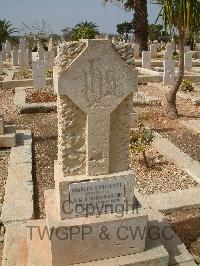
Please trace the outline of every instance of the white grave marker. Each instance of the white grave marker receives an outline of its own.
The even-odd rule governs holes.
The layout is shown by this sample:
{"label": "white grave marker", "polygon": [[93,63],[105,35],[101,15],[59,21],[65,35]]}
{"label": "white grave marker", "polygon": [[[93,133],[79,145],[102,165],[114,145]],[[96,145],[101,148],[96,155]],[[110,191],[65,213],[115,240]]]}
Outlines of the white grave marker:
{"label": "white grave marker", "polygon": [[33,87],[36,88],[45,88],[46,84],[46,78],[45,65],[44,61],[38,60],[37,61],[33,61],[32,64],[33,80]]}
{"label": "white grave marker", "polygon": [[186,71],[190,72],[192,69],[192,58],[193,54],[190,50],[190,52],[185,53],[184,62],[185,67],[185,71]]}
{"label": "white grave marker", "polygon": [[12,66],[14,67],[18,66],[18,59],[19,61],[18,56],[18,51],[15,47],[14,50],[11,51],[12,59]]}
{"label": "white grave marker", "polygon": [[151,55],[149,51],[143,51],[142,54],[142,67],[145,68],[150,69],[151,67]]}
{"label": "white grave marker", "polygon": [[174,85],[175,77],[175,61],[173,60],[165,60],[164,63],[164,69],[163,80],[163,84],[167,86],[172,86]]}

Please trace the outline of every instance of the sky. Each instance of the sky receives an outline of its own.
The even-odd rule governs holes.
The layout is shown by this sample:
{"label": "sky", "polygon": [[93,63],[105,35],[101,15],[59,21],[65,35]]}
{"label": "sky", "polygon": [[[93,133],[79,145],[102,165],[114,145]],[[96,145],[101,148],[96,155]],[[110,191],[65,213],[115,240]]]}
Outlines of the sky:
{"label": "sky", "polygon": [[[127,13],[121,7],[115,6],[111,4],[103,5],[103,0],[0,0],[0,19],[4,19],[8,20],[12,23],[14,27],[21,29],[22,27],[22,22],[23,22],[29,25],[36,21],[40,23],[43,19],[46,22],[49,28],[52,33],[60,33],[63,28],[68,27],[73,27],[78,23],[85,20],[95,22],[99,27],[99,31],[103,33],[116,33],[116,25],[125,21],[129,21],[133,18],[131,12]],[[148,5],[149,15],[149,23],[154,23],[156,19],[159,9],[156,5]]]}

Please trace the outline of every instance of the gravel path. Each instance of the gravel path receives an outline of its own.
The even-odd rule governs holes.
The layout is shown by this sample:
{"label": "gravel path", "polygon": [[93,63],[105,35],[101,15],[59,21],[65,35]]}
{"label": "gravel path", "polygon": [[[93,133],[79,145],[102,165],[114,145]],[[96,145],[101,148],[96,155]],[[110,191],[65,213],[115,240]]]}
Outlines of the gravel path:
{"label": "gravel path", "polygon": [[54,189],[54,173],[53,175],[54,167],[54,162],[57,158],[57,114],[53,113],[48,113],[46,114],[40,113],[38,114],[27,114],[19,115],[15,120],[18,129],[31,129],[33,134],[33,171],[34,189],[35,197],[34,195],[35,202],[35,206],[36,218],[45,218],[44,195],[44,191],[48,189]]}
{"label": "gravel path", "polygon": [[143,157],[140,155],[131,154],[131,167],[136,175],[136,186],[141,194],[165,193],[179,189],[186,189],[194,187],[200,186],[197,182],[196,182],[185,172],[177,168],[173,163],[168,161],[165,157],[161,155],[154,149],[150,148],[146,153],[150,167],[148,169],[144,163]]}
{"label": "gravel path", "polygon": [[172,213],[169,218],[172,226],[174,230],[179,236],[186,246],[189,251],[194,257],[195,258],[197,263],[200,264],[200,213],[200,209],[187,209],[189,210],[184,210],[172,212]]}
{"label": "gravel path", "polygon": [[142,121],[154,130],[161,134],[163,136],[167,138],[178,147],[183,151],[189,155],[195,160],[200,161],[200,134],[196,134],[190,130],[184,127],[179,121],[181,120],[196,119],[200,118],[200,106],[194,106],[190,101],[178,99],[177,101],[177,105],[179,112],[179,118],[174,120],[167,119],[165,116],[165,107],[166,101],[164,96],[165,92],[162,89],[162,85],[160,84],[161,90],[157,87],[155,88],[152,84],[148,86],[140,86],[139,89],[140,91],[144,92],[150,96],[155,96],[160,98],[163,106],[157,106],[141,108],[141,106],[133,109],[138,112],[140,117]]}

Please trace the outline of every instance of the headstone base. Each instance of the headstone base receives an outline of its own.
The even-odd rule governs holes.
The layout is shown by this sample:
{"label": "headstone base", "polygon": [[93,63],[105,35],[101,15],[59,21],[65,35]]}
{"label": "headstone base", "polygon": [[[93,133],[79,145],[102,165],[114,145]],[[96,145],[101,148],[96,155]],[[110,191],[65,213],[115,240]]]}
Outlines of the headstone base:
{"label": "headstone base", "polygon": [[[122,256],[118,256],[114,258],[105,259],[101,260],[97,260],[89,262],[76,264],[70,264],[76,266],[108,266],[106,265],[113,266],[155,266],[153,265],[161,266],[165,266],[169,265],[169,256],[166,250],[162,244],[154,246],[152,243],[148,243],[144,252]],[[32,226],[36,228],[36,230],[33,230],[32,239],[29,233],[27,238],[28,250],[28,256],[27,263],[20,265],[46,265],[50,266],[71,265],[69,264],[52,264],[52,256],[50,244],[47,234],[44,234],[44,238],[41,240],[38,233],[39,229],[42,233],[46,222],[43,220],[36,220],[34,221],[30,221],[29,226]],[[69,255],[69,250],[65,249],[66,256]],[[20,255],[18,253],[18,258]]]}
{"label": "headstone base", "polygon": [[[147,223],[148,216],[145,214],[144,210],[126,212],[119,214],[103,214],[96,216],[92,216],[63,220],[59,220],[57,215],[58,213],[56,201],[56,194],[54,190],[50,190],[45,192],[46,221],[46,225],[41,228],[41,232],[47,233],[47,231],[51,232],[50,242],[52,259],[53,265],[70,265],[109,258],[137,253],[145,251],[145,246]],[[41,236],[36,228],[35,232]]]}

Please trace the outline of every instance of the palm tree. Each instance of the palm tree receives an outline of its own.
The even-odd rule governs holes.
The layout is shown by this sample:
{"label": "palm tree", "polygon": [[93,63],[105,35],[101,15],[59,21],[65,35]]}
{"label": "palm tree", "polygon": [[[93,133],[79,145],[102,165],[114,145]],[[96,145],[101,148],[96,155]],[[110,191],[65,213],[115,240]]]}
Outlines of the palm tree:
{"label": "palm tree", "polygon": [[0,44],[4,43],[2,42],[6,42],[6,41],[11,39],[12,38],[11,36],[12,34],[17,32],[18,31],[14,28],[13,28],[11,23],[9,22],[11,21],[7,21],[4,19],[5,20],[0,20]]}
{"label": "palm tree", "polygon": [[135,35],[135,42],[139,44],[140,46],[140,52],[148,50],[148,32],[149,34],[148,25],[148,21],[147,4],[147,0],[104,0],[105,4],[107,2],[117,3],[121,3],[125,9],[133,12],[133,22],[132,20],[133,26],[133,31]]}
{"label": "palm tree", "polygon": [[78,24],[73,28],[70,34],[70,39],[73,41],[78,41],[80,39],[94,39],[98,33],[99,33],[97,29],[98,29],[97,25],[92,22],[88,22],[86,21]]}
{"label": "palm tree", "polygon": [[171,118],[176,118],[178,115],[178,111],[176,105],[176,96],[182,82],[184,75],[184,48],[186,37],[186,33],[192,31],[192,29],[200,26],[200,0],[161,0],[157,1],[161,6],[161,11],[166,28],[170,28],[170,29],[174,28],[178,31],[179,37],[179,65],[178,76],[174,85],[170,91],[166,96],[167,102],[167,107],[166,111],[167,115]]}
{"label": "palm tree", "polygon": [[89,28],[97,32],[98,34],[98,29],[97,31],[98,28],[96,24],[92,22],[88,22],[87,20],[84,22],[82,22],[76,25],[75,27]]}

